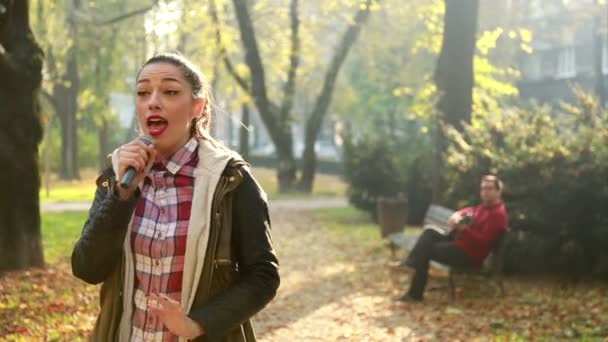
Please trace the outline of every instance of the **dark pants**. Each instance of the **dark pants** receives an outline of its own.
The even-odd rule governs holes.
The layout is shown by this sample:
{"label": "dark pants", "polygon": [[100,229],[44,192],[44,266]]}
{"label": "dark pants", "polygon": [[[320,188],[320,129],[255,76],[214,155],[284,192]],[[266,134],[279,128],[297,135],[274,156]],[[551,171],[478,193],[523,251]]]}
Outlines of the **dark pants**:
{"label": "dark pants", "polygon": [[415,269],[415,273],[412,279],[409,290],[406,294],[415,299],[422,300],[425,288],[427,283],[429,264],[431,260],[453,267],[462,268],[472,267],[473,265],[469,256],[459,247],[453,243],[449,237],[438,233],[433,230],[425,229],[410,252],[405,264]]}

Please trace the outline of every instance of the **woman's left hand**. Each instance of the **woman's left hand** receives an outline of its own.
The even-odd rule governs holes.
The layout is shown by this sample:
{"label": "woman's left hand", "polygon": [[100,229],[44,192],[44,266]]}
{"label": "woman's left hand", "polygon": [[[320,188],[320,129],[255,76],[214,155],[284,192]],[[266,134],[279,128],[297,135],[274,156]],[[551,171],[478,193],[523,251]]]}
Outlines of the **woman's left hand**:
{"label": "woman's left hand", "polygon": [[163,294],[150,294],[148,297],[148,310],[159,318],[171,333],[189,339],[193,339],[203,334],[204,332],[203,328],[186,314],[182,309],[180,303]]}

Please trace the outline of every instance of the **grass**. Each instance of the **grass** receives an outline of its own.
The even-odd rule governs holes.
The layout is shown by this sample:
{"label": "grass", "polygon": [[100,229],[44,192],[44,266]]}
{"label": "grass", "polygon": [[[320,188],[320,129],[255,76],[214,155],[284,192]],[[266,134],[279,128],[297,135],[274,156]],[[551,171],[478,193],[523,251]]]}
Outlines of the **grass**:
{"label": "grass", "polygon": [[[371,220],[369,214],[361,210],[349,206],[344,208],[332,208],[320,209],[316,211],[315,215],[329,230],[331,234],[338,238],[345,239],[349,239],[356,243],[365,244],[375,243],[381,239],[380,230],[379,226]],[[421,229],[409,226],[403,231],[408,235],[418,235]]]}
{"label": "grass", "polygon": [[72,186],[55,187],[47,194],[43,189],[40,193],[40,201],[43,203],[76,202],[92,202],[95,190],[95,185],[76,185]]}
{"label": "grass", "polygon": [[[347,185],[339,176],[318,174],[315,178],[315,182],[312,194],[307,194],[295,192],[283,193],[279,193],[275,170],[266,168],[254,168],[253,173],[255,177],[272,200],[321,198],[344,197],[346,196]],[[44,181],[39,194],[41,203],[76,202],[89,202],[93,200],[95,189],[95,181],[97,177],[97,173],[93,170],[81,170],[81,180],[71,181],[63,181],[58,179],[56,175],[51,176],[47,193],[46,183]]]}
{"label": "grass", "polygon": [[317,174],[316,176],[312,194],[307,194],[294,192],[284,193],[279,193],[275,170],[267,168],[257,168],[253,167],[253,174],[263,188],[267,193],[271,199],[275,200],[280,199],[303,199],[315,197],[346,197],[347,184],[338,176],[333,175]]}
{"label": "grass", "polygon": [[60,180],[57,175],[51,175],[49,180],[43,179],[39,194],[40,202],[45,203],[70,202],[92,202],[96,188],[95,181],[98,175],[96,170],[84,169],[80,171],[81,179],[68,181]]}
{"label": "grass", "polygon": [[84,223],[87,217],[87,211],[74,211],[70,212],[63,212],[43,213],[41,216],[41,224],[42,240],[46,263],[53,264],[59,261],[68,259],[71,253],[72,248],[79,237]]}

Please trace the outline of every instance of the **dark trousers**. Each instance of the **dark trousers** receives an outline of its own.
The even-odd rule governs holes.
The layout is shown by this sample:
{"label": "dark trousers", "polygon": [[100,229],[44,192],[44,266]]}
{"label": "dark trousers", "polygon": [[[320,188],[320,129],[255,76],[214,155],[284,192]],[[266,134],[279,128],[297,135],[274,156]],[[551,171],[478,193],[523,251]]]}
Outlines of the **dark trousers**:
{"label": "dark trousers", "polygon": [[460,268],[472,267],[473,264],[469,256],[459,247],[452,242],[450,237],[440,234],[433,230],[426,229],[419,238],[410,253],[405,263],[416,270],[407,293],[411,298],[422,300],[425,288],[427,283],[429,264],[431,260],[453,267]]}

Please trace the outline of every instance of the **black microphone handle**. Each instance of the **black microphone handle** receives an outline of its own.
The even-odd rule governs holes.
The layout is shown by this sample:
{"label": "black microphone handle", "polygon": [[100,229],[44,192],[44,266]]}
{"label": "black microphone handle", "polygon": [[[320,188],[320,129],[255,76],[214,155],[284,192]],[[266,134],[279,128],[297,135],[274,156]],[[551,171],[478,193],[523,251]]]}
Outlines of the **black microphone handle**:
{"label": "black microphone handle", "polygon": [[[121,187],[126,189],[129,188],[136,175],[136,170],[132,167],[128,167],[120,183]],[[153,141],[150,137],[146,136],[141,136],[137,138],[141,140],[147,145],[149,145],[153,143]]]}

